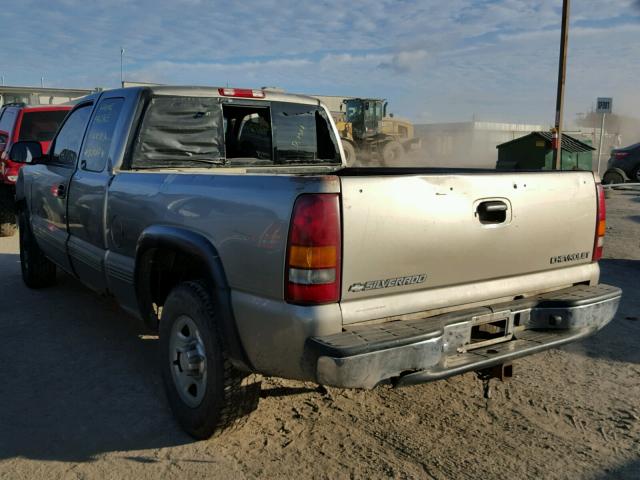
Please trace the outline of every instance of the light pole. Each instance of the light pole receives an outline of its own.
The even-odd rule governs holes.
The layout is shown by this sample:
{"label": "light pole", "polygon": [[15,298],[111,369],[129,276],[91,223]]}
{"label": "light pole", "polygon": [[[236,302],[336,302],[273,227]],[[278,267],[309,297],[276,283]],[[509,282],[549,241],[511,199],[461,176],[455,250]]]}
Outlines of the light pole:
{"label": "light pole", "polygon": [[563,0],[561,39],[559,59],[558,81],[556,105],[555,130],[553,134],[554,142],[553,167],[556,171],[561,169],[562,147],[562,134],[563,112],[564,89],[565,83],[568,35],[570,4],[570,0]]}
{"label": "light pole", "polygon": [[120,54],[120,73],[121,87],[124,87],[123,66],[123,58],[125,51],[123,47],[121,47]]}

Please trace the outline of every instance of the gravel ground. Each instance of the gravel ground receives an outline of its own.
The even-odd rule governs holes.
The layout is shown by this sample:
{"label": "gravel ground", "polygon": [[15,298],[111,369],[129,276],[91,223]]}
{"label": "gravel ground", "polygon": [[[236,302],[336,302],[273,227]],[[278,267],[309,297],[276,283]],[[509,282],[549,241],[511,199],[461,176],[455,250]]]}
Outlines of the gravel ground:
{"label": "gravel ground", "polygon": [[97,297],[68,276],[60,275],[58,285],[42,292],[26,290],[20,279],[17,237],[0,240],[0,479],[45,478],[294,478],[537,478],[640,479],[640,192],[618,191],[608,200],[609,224],[605,260],[601,262],[603,281],[623,287],[625,294],[617,317],[601,333],[580,343],[516,361],[514,378],[506,384],[493,380],[492,397],[484,399],[482,385],[472,373],[435,383],[400,389],[381,388],[368,392],[317,389],[315,385],[277,379],[264,380],[261,403],[244,428],[213,440],[198,443],[182,433],[173,419],[166,402],[157,368],[157,339],[140,335],[140,327],[107,299]]}

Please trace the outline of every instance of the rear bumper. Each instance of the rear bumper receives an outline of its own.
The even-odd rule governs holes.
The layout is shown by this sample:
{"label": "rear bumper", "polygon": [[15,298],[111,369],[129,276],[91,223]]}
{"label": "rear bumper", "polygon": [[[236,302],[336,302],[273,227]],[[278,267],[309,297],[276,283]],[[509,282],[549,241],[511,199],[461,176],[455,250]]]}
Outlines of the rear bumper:
{"label": "rear bumper", "polygon": [[[435,380],[504,363],[554,347],[575,341],[594,333],[611,321],[617,310],[622,293],[619,288],[601,284],[594,286],[581,285],[520,300],[412,321],[397,321],[362,327],[353,327],[338,334],[308,338],[305,355],[316,365],[316,379],[321,384],[347,388],[372,388],[380,383],[393,380],[397,385],[416,384]],[[486,323],[488,329],[495,325],[504,326],[504,331],[491,338],[478,340],[478,334],[471,331]]]}

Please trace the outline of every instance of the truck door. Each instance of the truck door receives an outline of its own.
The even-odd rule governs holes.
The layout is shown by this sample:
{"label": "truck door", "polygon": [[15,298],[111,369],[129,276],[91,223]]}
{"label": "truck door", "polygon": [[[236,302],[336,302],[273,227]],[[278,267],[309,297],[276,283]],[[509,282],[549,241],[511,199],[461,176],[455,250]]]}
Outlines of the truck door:
{"label": "truck door", "polygon": [[69,192],[68,214],[69,218],[69,234],[68,251],[75,272],[82,282],[97,291],[105,291],[107,287],[104,272],[104,262],[107,246],[105,235],[105,222],[107,190],[113,175],[112,168],[114,158],[119,155],[119,150],[124,147],[123,143],[113,140],[119,138],[126,138],[126,132],[118,133],[123,127],[122,113],[127,103],[134,103],[133,95],[121,92],[110,94],[108,92],[102,95],[91,118],[80,154],[77,170],[71,181]]}
{"label": "truck door", "polygon": [[92,102],[80,104],[69,114],[60,129],[51,147],[47,163],[33,166],[34,179],[32,187],[30,217],[32,229],[36,236],[39,246],[47,256],[67,272],[72,272],[71,264],[67,252],[68,231],[67,226],[67,197],[71,178],[75,170],[78,156],[86,127],[92,108]]}

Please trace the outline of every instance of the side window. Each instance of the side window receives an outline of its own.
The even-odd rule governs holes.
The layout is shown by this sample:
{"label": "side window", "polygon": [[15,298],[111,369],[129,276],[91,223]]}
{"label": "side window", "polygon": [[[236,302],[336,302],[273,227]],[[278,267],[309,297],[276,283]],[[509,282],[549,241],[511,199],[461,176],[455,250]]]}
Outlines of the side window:
{"label": "side window", "polygon": [[72,168],[75,166],[84,133],[89,117],[91,110],[91,105],[85,105],[72,112],[66,120],[54,141],[55,141],[51,157],[51,162],[65,167]]}
{"label": "side window", "polygon": [[110,150],[115,130],[124,101],[124,98],[109,98],[100,102],[88,130],[84,146],[81,155],[81,168],[88,171],[99,172],[103,171],[106,165]]}
{"label": "side window", "polygon": [[5,108],[0,119],[0,131],[5,132],[10,135],[11,133],[18,113],[16,108]]}

